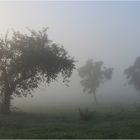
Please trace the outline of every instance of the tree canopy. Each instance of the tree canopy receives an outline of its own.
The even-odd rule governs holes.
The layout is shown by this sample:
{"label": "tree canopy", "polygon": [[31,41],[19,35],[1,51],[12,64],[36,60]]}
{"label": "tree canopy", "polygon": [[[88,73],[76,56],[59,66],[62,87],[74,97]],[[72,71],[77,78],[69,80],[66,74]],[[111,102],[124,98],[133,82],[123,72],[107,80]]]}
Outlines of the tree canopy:
{"label": "tree canopy", "polygon": [[96,94],[95,96],[95,94],[97,89],[100,85],[100,84],[105,82],[106,80],[110,80],[112,77],[113,68],[108,68],[104,67],[104,63],[101,61],[94,61],[94,63],[92,59],[89,59],[84,66],[78,69],[79,75],[82,79],[80,83],[82,83],[80,84],[84,87],[83,90],[85,92],[86,92],[94,94],[94,97],[97,104]]}
{"label": "tree canopy", "polygon": [[6,99],[6,95],[9,95],[11,98],[13,95],[18,96],[26,96],[29,94],[31,94],[32,90],[33,90],[39,86],[41,82],[49,83],[53,80],[57,80],[56,79],[61,72],[64,82],[71,76],[72,72],[75,67],[74,60],[71,56],[69,56],[67,51],[65,50],[63,46],[59,45],[48,39],[47,30],[47,28],[43,28],[43,29],[39,31],[31,30],[29,28],[29,34],[22,33],[18,31],[13,31],[11,36],[9,38],[7,33],[5,36],[0,38],[0,90],[2,95],[4,95],[4,100]]}
{"label": "tree canopy", "polygon": [[125,74],[129,84],[134,86],[136,89],[136,90],[140,91],[140,57],[137,57],[133,65],[131,66],[126,69],[125,68],[124,74]]}

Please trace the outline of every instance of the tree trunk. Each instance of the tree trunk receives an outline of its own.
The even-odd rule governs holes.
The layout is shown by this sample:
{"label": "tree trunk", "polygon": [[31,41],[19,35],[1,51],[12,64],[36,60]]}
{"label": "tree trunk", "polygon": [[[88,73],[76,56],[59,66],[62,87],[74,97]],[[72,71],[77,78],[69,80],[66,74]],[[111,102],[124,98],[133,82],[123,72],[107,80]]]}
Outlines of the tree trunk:
{"label": "tree trunk", "polygon": [[9,114],[10,112],[10,107],[12,91],[10,87],[10,85],[7,73],[6,68],[3,67],[2,69],[3,71],[3,77],[5,78],[4,81],[5,84],[3,88],[4,88],[3,92],[3,96],[1,108],[1,113],[5,114]]}
{"label": "tree trunk", "polygon": [[96,94],[97,93],[93,92],[93,97],[95,101],[96,104],[98,104],[98,100],[97,99]]}
{"label": "tree trunk", "polygon": [[10,92],[5,92],[4,95],[2,102],[1,109],[1,113],[4,114],[9,114],[10,112],[10,107],[11,103],[10,105],[11,101],[11,96]]}

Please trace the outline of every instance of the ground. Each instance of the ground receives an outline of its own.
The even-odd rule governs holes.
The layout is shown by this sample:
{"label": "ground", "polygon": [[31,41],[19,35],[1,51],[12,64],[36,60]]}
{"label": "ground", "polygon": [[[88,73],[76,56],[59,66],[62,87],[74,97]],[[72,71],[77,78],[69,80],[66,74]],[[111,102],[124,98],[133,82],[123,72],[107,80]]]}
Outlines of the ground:
{"label": "ground", "polygon": [[44,138],[52,138],[56,139],[61,138],[61,139],[72,138],[82,138],[86,139],[91,138],[97,138],[95,139],[102,138],[111,138],[111,139],[115,138],[119,138],[123,139],[132,138],[130,139],[140,138],[140,112],[138,111],[120,111],[122,112],[112,113],[111,112],[105,113],[94,113],[93,120],[87,121],[83,121],[79,119],[79,115],[77,111],[74,115],[74,113],[52,114],[50,113],[46,114],[24,113],[15,112],[8,115],[0,115],[0,137],[1,139],[5,138],[9,139],[10,138],[27,139]]}

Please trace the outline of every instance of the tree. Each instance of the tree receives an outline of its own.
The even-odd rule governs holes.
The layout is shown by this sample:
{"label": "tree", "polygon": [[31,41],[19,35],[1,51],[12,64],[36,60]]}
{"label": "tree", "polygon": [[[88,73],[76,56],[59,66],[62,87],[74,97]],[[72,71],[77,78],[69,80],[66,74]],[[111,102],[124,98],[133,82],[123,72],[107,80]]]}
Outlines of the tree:
{"label": "tree", "polygon": [[136,90],[140,91],[140,56],[138,57],[137,57],[133,65],[129,67],[126,69],[125,68],[124,74],[125,74],[129,84],[134,86],[136,89]]}
{"label": "tree", "polygon": [[18,31],[13,31],[9,38],[7,33],[5,37],[1,37],[0,40],[0,88],[2,100],[1,111],[3,113],[9,113],[10,111],[10,107],[11,99],[15,97],[15,96],[22,97],[32,93],[33,90],[37,88],[42,82],[49,83],[52,81],[56,80],[57,77],[61,74],[63,78],[63,82],[67,82],[71,75],[74,68],[75,68],[74,59],[70,56],[68,54],[66,50],[61,46],[49,40],[47,34],[47,28],[43,28],[42,30],[38,31],[30,30],[29,28],[29,34],[25,34]]}
{"label": "tree", "polygon": [[95,61],[94,63],[92,59],[91,59],[89,60],[88,60],[84,66],[78,69],[79,75],[82,79],[80,83],[84,87],[83,91],[85,92],[86,91],[91,94],[92,93],[94,97],[94,99],[97,105],[97,103],[98,103],[96,95],[96,91],[98,87],[99,87],[102,82],[103,84],[106,80],[110,80],[112,77],[113,68],[107,68],[102,65],[105,64],[101,61]]}

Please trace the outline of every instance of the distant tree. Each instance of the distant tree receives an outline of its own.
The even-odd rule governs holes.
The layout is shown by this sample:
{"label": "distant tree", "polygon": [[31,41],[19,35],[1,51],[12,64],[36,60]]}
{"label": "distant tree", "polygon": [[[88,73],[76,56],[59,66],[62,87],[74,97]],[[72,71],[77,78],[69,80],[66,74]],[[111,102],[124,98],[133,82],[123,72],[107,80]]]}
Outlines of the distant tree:
{"label": "distant tree", "polygon": [[102,65],[105,64],[101,61],[95,61],[94,63],[92,59],[91,59],[89,60],[88,60],[84,66],[78,69],[79,75],[82,79],[81,81],[81,85],[85,88],[83,90],[84,92],[88,91],[87,92],[94,95],[94,99],[97,105],[97,103],[98,103],[96,95],[96,91],[98,87],[99,87],[101,83],[103,84],[106,80],[110,80],[112,77],[113,68],[107,68]]}
{"label": "distant tree", "polygon": [[126,69],[125,68],[124,74],[125,74],[129,84],[134,86],[136,89],[136,90],[140,91],[140,56],[138,57],[137,57],[133,65],[129,67]]}
{"label": "distant tree", "polygon": [[1,111],[3,113],[9,113],[10,111],[10,107],[11,99],[15,96],[21,97],[24,96],[26,97],[29,94],[40,85],[41,82],[49,83],[57,78],[59,74],[62,74],[62,76],[65,83],[71,75],[74,68],[75,68],[74,59],[68,55],[67,51],[61,46],[54,43],[48,39],[47,32],[47,28],[43,28],[42,30],[38,31],[30,30],[29,28],[29,34],[24,34],[18,31],[13,31],[9,38],[7,33],[4,37],[0,37],[0,80],[1,102],[2,100]]}

